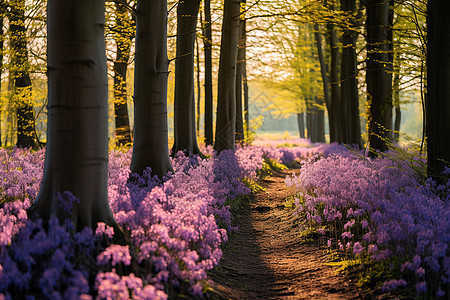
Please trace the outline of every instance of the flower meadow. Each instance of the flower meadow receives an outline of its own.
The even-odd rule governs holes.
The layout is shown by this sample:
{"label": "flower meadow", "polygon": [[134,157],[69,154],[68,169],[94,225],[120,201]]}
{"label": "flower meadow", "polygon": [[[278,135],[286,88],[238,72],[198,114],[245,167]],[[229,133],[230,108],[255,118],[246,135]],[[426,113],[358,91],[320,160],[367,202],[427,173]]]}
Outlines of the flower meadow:
{"label": "flower meadow", "polygon": [[392,152],[389,158],[370,159],[353,154],[349,156],[335,155],[320,158],[316,157],[303,162],[301,172],[286,179],[287,186],[294,188],[296,193],[295,204],[297,213],[306,218],[305,226],[315,229],[318,234],[323,236],[330,250],[336,251],[355,264],[366,278],[372,279],[381,270],[381,292],[402,295],[408,298],[420,297],[425,299],[448,298],[450,287],[450,184],[438,186],[431,180],[426,180],[416,171],[424,165],[424,160],[418,157],[408,161]]}
{"label": "flower meadow", "polygon": [[[295,159],[299,155],[311,155],[308,150],[281,148],[244,147],[233,151],[223,151],[217,156],[210,147],[203,151],[212,158],[186,157],[180,151],[172,160],[174,171],[161,181],[148,170],[141,176],[130,174],[129,168],[132,151],[111,151],[109,157],[108,182],[108,196],[115,218],[130,238],[130,245],[119,245],[112,242],[114,229],[100,222],[94,232],[88,228],[76,234],[70,221],[60,224],[57,219],[51,220],[48,231],[44,230],[42,220],[28,220],[26,211],[37,196],[44,167],[45,151],[32,152],[22,149],[0,149],[1,166],[0,175],[0,297],[6,299],[18,298],[29,299],[159,299],[176,298],[179,294],[191,297],[202,297],[207,289],[207,272],[218,264],[222,254],[221,245],[227,241],[228,232],[239,229],[233,227],[229,201],[250,194],[250,189],[242,182],[256,180],[265,159],[269,158],[281,162]],[[66,206],[68,215],[76,198],[68,191],[61,193],[61,205]],[[129,181],[130,175],[135,180]]]}
{"label": "flower meadow", "polygon": [[[268,161],[287,165],[302,164],[301,172],[286,180],[287,185],[295,188],[297,199],[297,213],[305,216],[309,224],[328,237],[327,246],[367,265],[387,263],[391,277],[380,288],[385,292],[414,285],[414,290],[420,295],[433,295],[437,297],[448,295],[450,264],[448,245],[450,237],[448,187],[436,186],[432,181],[421,182],[411,165],[398,160],[361,158],[341,145],[310,144],[305,147],[247,146],[231,151],[222,151],[218,156],[210,147],[202,150],[211,158],[187,157],[181,152],[172,157],[173,172],[161,181],[148,170],[141,176],[130,174],[129,168],[132,151],[111,151],[109,155],[108,186],[109,201],[115,217],[131,241],[125,245],[113,244],[114,229],[100,222],[94,231],[88,228],[75,233],[71,221],[60,223],[55,219],[51,220],[48,231],[44,230],[42,220],[28,220],[26,211],[37,196],[42,176],[45,150],[36,152],[20,149],[0,149],[0,299],[148,299],[201,298],[208,294],[208,271],[217,266],[222,255],[221,247],[227,240],[229,233],[239,229],[234,226],[231,204],[234,200],[246,197],[251,191],[245,183],[257,180]],[[71,204],[77,200],[68,190],[61,194],[61,203],[70,215]]]}

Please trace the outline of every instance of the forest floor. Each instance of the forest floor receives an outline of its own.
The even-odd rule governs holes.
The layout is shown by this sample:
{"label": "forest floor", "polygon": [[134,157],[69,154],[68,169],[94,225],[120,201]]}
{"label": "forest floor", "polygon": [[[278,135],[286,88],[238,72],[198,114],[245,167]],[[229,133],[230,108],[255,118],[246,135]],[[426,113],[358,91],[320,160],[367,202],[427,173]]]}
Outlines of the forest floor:
{"label": "forest floor", "polygon": [[210,275],[213,290],[210,299],[358,299],[363,298],[361,292],[353,281],[343,273],[337,272],[337,268],[326,265],[330,258],[323,243],[302,241],[298,222],[290,209],[286,208],[285,204],[286,198],[293,193],[286,188],[284,181],[285,177],[290,175],[296,170],[287,170],[280,172],[274,171],[271,177],[263,181],[262,185],[266,190],[253,195],[248,206],[243,209],[236,219],[236,224],[240,230],[229,235],[229,240],[224,246],[224,254],[217,268],[212,271]]}

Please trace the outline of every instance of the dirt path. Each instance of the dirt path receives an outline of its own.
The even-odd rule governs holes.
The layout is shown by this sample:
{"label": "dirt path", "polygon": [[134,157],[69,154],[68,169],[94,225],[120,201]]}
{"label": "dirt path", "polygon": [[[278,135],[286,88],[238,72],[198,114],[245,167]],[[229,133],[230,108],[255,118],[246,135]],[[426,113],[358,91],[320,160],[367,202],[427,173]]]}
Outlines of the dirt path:
{"label": "dirt path", "polygon": [[291,212],[284,207],[284,199],[290,195],[284,183],[285,176],[293,172],[290,170],[279,173],[274,172],[271,178],[262,183],[266,191],[258,193],[250,202],[250,207],[243,212],[238,218],[239,231],[231,235],[224,249],[224,255],[217,269],[212,272],[211,276],[215,292],[211,298],[218,299],[356,299],[361,298],[358,290],[350,280],[341,274],[337,274],[334,268],[323,265],[326,261],[325,248],[313,243],[301,243],[298,235],[299,231]]}

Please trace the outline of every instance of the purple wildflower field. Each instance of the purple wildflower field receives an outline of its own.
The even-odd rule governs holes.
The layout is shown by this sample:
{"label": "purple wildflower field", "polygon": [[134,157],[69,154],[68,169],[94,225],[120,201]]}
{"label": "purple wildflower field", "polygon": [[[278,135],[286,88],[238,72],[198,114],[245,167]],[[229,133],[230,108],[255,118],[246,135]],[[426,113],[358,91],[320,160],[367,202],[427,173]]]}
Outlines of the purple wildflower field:
{"label": "purple wildflower field", "polygon": [[[233,216],[227,201],[250,194],[250,190],[243,182],[257,179],[259,171],[267,158],[286,164],[301,160],[302,167],[298,174],[286,179],[287,188],[295,189],[297,214],[305,216],[308,225],[324,235],[329,248],[361,264],[388,263],[391,276],[379,287],[385,292],[401,288],[412,288],[419,295],[446,296],[449,291],[450,265],[450,227],[449,186],[440,186],[420,178],[411,166],[400,159],[366,159],[337,144],[302,147],[250,146],[231,151],[223,151],[217,156],[211,148],[202,150],[211,158],[186,157],[180,152],[172,160],[174,172],[160,181],[149,171],[129,184],[131,152],[111,151],[109,157],[109,201],[117,221],[130,236],[130,245],[112,244],[113,228],[100,223],[94,232],[89,228],[74,234],[72,224],[68,221],[61,225],[56,219],[51,221],[48,233],[43,229],[42,222],[28,220],[26,210],[37,196],[42,175],[45,151],[32,152],[20,149],[0,150],[0,282],[0,298],[49,299],[167,299],[186,294],[189,298],[202,298],[208,290],[208,271],[217,266],[222,255],[221,247],[232,230],[240,230],[232,225]],[[61,202],[70,215],[71,202]],[[60,199],[77,200],[68,193]]]}

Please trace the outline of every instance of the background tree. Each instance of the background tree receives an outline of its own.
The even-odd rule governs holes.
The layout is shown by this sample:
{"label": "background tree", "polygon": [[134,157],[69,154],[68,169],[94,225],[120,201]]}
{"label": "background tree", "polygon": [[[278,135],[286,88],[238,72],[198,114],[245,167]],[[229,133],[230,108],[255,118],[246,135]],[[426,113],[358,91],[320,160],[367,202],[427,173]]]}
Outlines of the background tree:
{"label": "background tree", "polygon": [[169,61],[167,55],[167,0],[139,0],[137,4],[136,19],[136,44],[135,67],[134,100],[134,113],[135,117],[133,151],[131,165],[131,171],[135,173],[141,173],[148,167],[152,168],[152,173],[158,175],[161,179],[172,168],[169,157],[168,144],[167,101],[168,71]]}
{"label": "background tree", "polygon": [[361,133],[359,113],[359,102],[358,79],[356,44],[358,35],[357,28],[357,21],[360,17],[356,8],[356,0],[341,0],[341,8],[347,22],[344,27],[342,39],[341,79],[341,93],[340,97],[342,104],[343,113],[340,114],[343,119],[341,123],[343,136],[342,142],[346,144],[351,144],[361,146]]}
{"label": "background tree", "polygon": [[175,155],[178,151],[182,151],[188,154],[201,154],[197,143],[195,117],[194,71],[194,61],[197,17],[199,12],[200,0],[186,0],[178,2],[177,13],[177,35],[175,67],[174,118],[174,143],[172,149],[172,155]]}
{"label": "background tree", "polygon": [[116,44],[116,56],[113,67],[114,87],[114,100],[115,122],[116,128],[115,132],[116,136],[116,144],[119,146],[131,143],[131,134],[127,102],[127,73],[133,37],[135,36],[135,25],[129,8],[129,4],[124,0],[114,1],[115,15],[115,26],[112,28],[114,40]]}
{"label": "background tree", "polygon": [[245,16],[246,4],[246,0],[241,1],[241,12],[239,24],[238,47],[237,61],[236,72],[236,133],[235,140],[239,143],[243,143],[244,139],[243,104],[243,94],[244,76],[246,61],[245,62],[246,54],[245,56],[246,48],[246,25]]}
{"label": "background tree", "polygon": [[216,125],[215,150],[220,151],[228,149],[234,149],[235,139],[236,117],[236,71],[239,31],[240,13],[240,0],[224,0],[224,12],[222,32],[218,81],[218,89],[217,112]]}
{"label": "background tree", "polygon": [[15,86],[15,98],[17,110],[17,147],[36,147],[35,123],[34,110],[31,92],[31,87],[30,68],[28,59],[27,38],[27,34],[25,24],[25,0],[12,0],[10,3],[10,12],[9,19],[11,42],[12,67],[11,71]]}
{"label": "background tree", "polygon": [[39,194],[28,214],[43,218],[46,223],[54,215],[61,220],[67,217],[60,200],[67,200],[64,192],[69,191],[80,200],[75,204],[70,217],[78,231],[87,226],[92,228],[97,226],[98,221],[114,226],[116,234],[120,230],[109,207],[107,189],[108,147],[108,101],[107,72],[104,35],[104,0],[63,1],[48,0],[48,63],[49,95],[48,112],[48,137],[44,173]]}
{"label": "background tree", "polygon": [[[4,33],[3,26],[7,10],[7,6],[5,0],[1,0],[0,3],[0,95],[2,90],[1,85],[1,76],[3,72],[3,68],[4,48]],[[3,101],[0,101],[0,146],[1,148],[3,143],[2,136],[2,118],[1,118],[3,107]]]}
{"label": "background tree", "polygon": [[376,155],[377,150],[382,152],[388,150],[388,145],[392,138],[392,65],[390,57],[390,53],[392,40],[389,40],[390,32],[392,25],[390,17],[390,1],[386,0],[367,0],[366,5],[367,21],[366,19],[367,43],[367,62],[366,77],[369,107],[368,134],[371,156]]}
{"label": "background tree", "polygon": [[[437,179],[439,183],[444,181],[440,174],[449,166],[450,158],[450,143],[448,143],[450,136],[450,131],[448,117],[450,114],[450,28],[448,24],[447,14],[450,9],[450,2],[446,1],[430,0],[428,2],[427,32],[428,40],[427,47],[428,51],[427,56],[427,99],[426,103],[427,123],[427,140],[428,176]],[[448,171],[446,177],[449,178]]]}
{"label": "background tree", "polygon": [[205,89],[205,117],[204,125],[205,131],[205,145],[213,145],[213,88],[212,65],[212,30],[211,9],[211,5],[210,0],[204,0],[204,10],[205,18],[204,23],[202,26],[204,40],[205,72],[205,81],[204,85]]}

